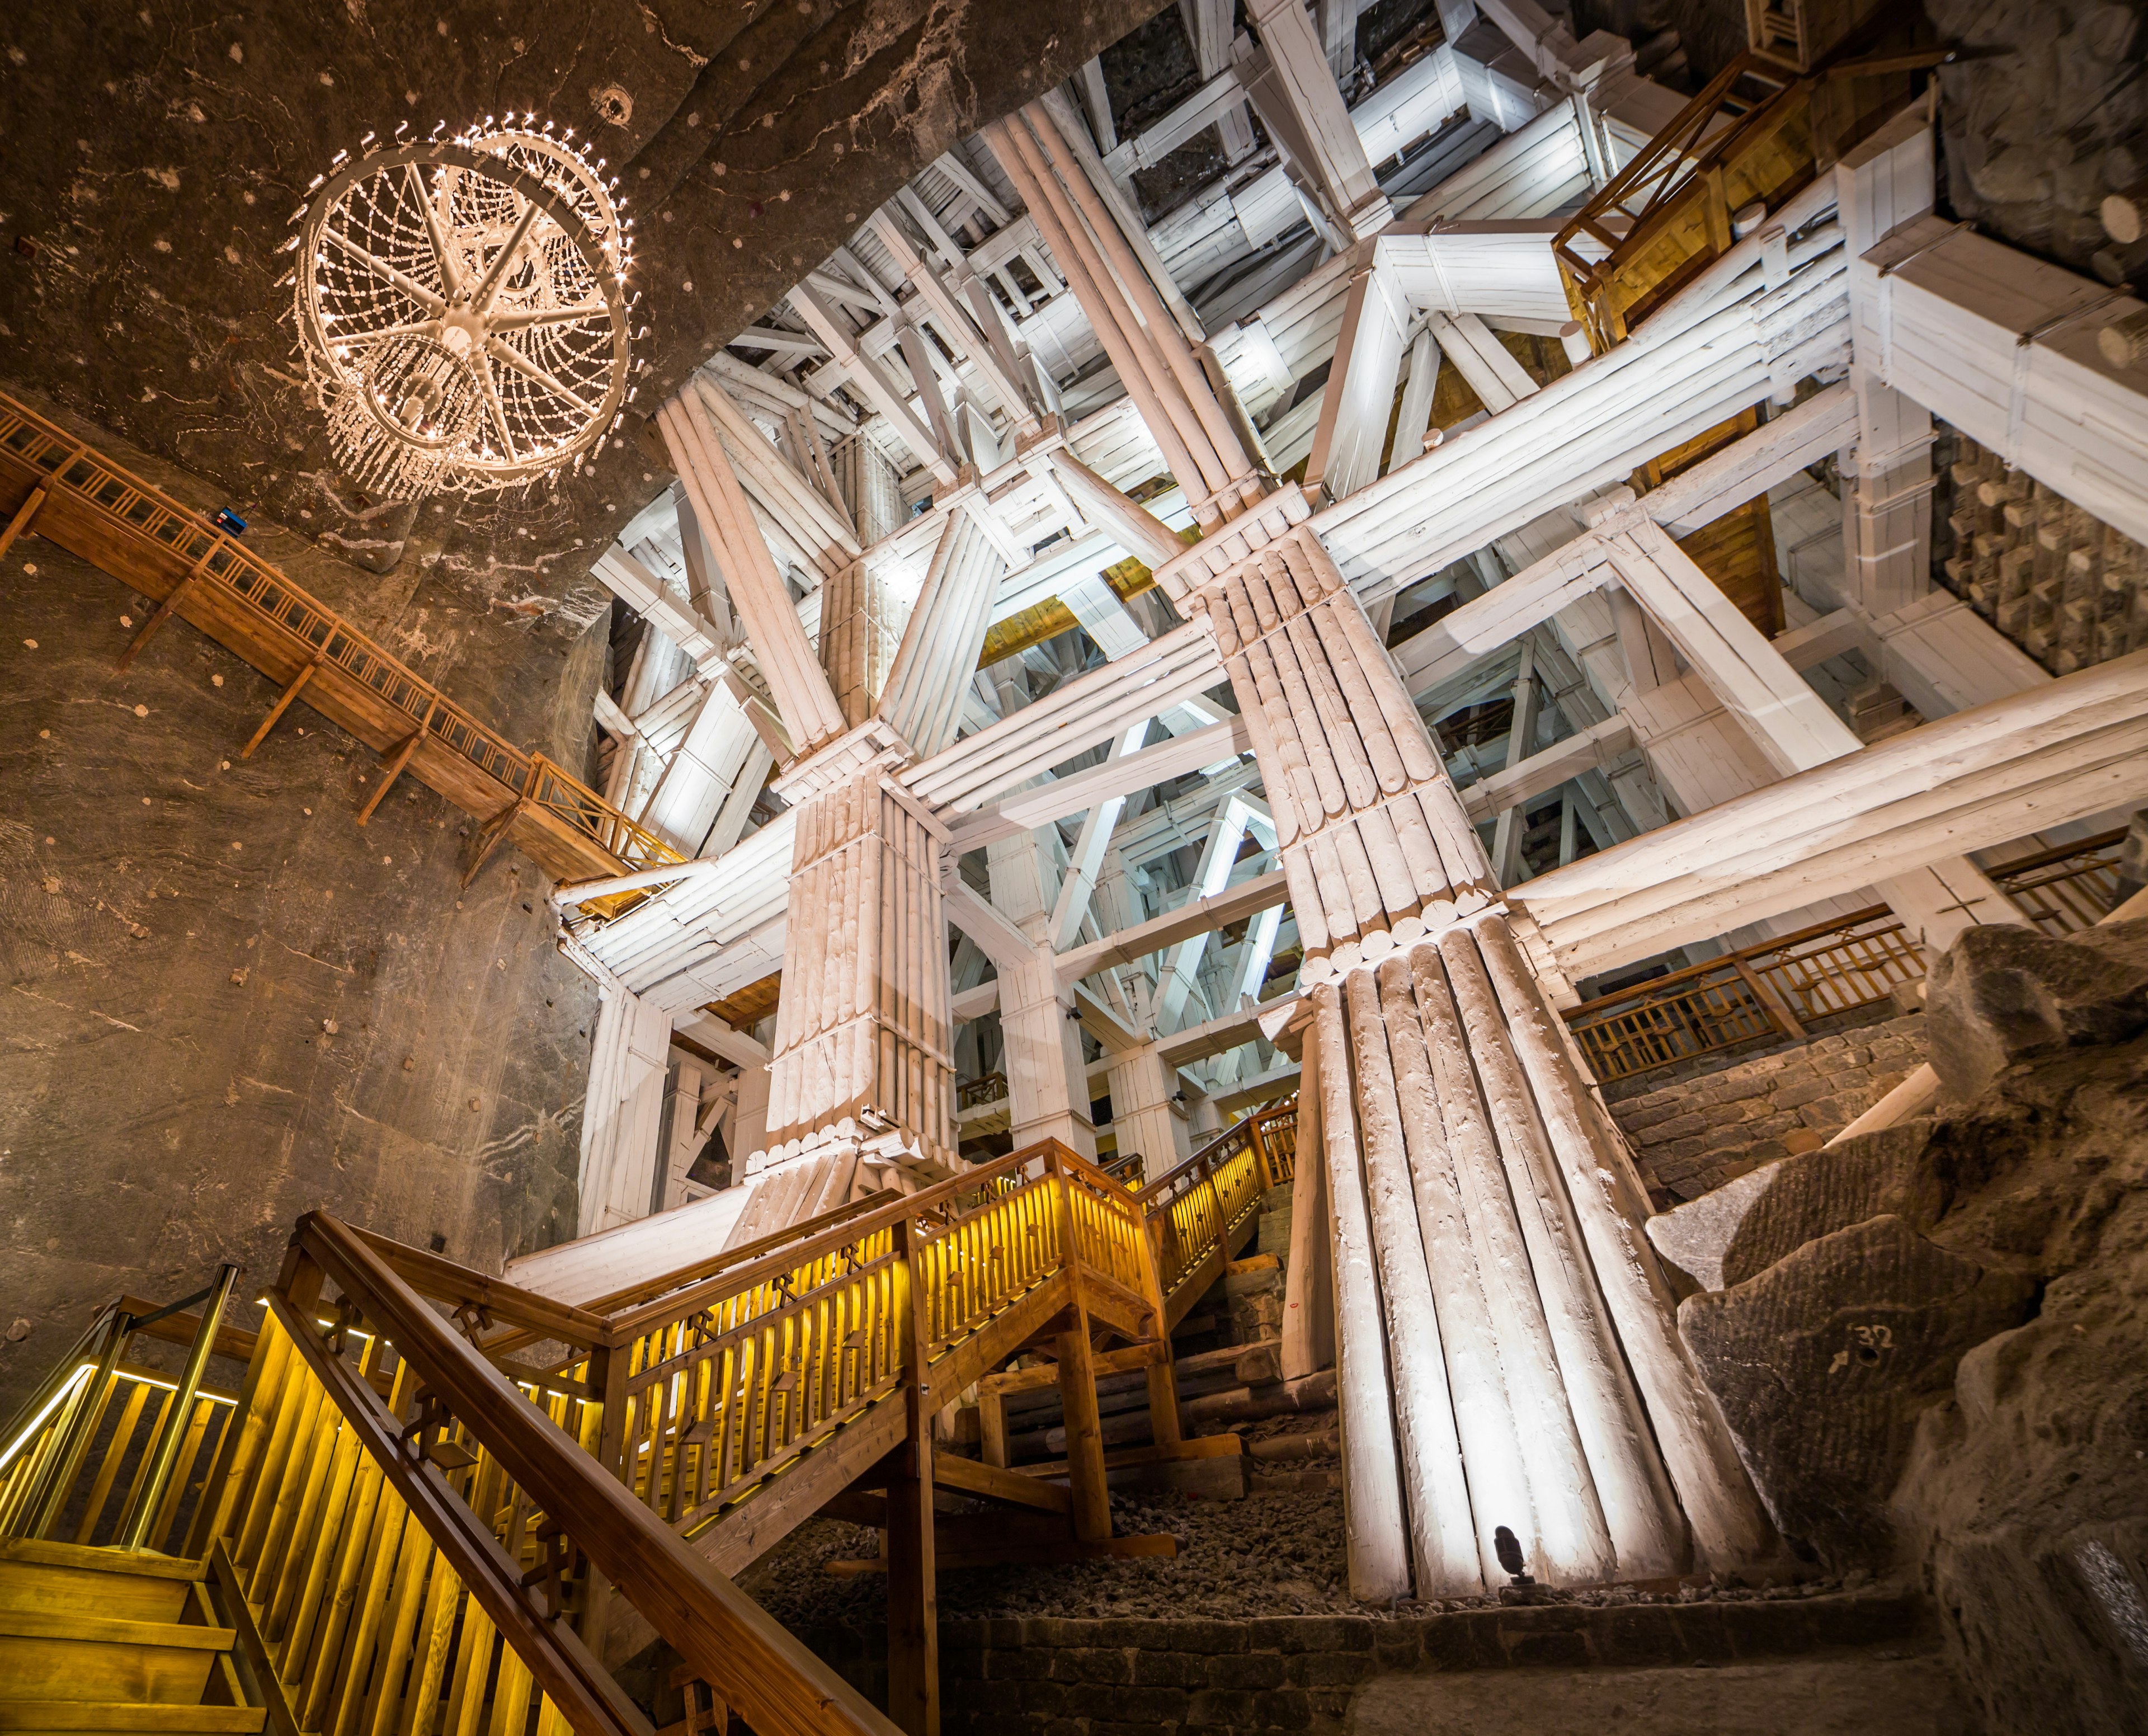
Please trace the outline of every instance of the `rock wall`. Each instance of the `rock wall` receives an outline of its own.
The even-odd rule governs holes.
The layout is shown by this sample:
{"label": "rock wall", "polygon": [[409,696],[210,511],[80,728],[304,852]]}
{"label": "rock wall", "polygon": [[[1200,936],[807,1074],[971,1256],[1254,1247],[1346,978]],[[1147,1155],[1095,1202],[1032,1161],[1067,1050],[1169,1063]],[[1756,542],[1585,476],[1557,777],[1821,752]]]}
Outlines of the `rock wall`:
{"label": "rock wall", "polygon": [[[170,621],[123,678],[112,666],[147,615],[146,600],[95,568],[28,535],[0,564],[0,1414],[43,1374],[98,1306],[125,1291],[166,1300],[198,1287],[218,1259],[243,1260],[253,1285],[274,1277],[293,1220],[315,1207],[481,1267],[571,1233],[594,986],[557,952],[543,876],[513,851],[501,850],[466,893],[458,887],[469,820],[411,779],[402,782],[363,831],[353,821],[379,772],[377,757],[298,702],[249,761],[236,756],[277,695],[268,681],[183,622]],[[605,650],[602,624],[471,606],[457,585],[413,560],[391,581],[371,576],[272,525],[256,525],[248,543],[515,740],[580,765]],[[185,502],[213,506],[214,491],[83,426],[80,432]]]}
{"label": "rock wall", "polygon": [[1816,1149],[1890,1090],[1926,1058],[1923,1015],[1914,1015],[1824,1036],[1647,1089],[1652,1073],[1622,1083],[1634,1094],[1612,1100],[1611,1111],[1642,1161],[1674,1202],[1695,1199],[1775,1158]]}
{"label": "rock wall", "polygon": [[2128,922],[2061,941],[2015,929],[1971,930],[1933,971],[1926,1016],[1934,1063],[1957,1106],[1944,1114],[1784,1160],[1650,1227],[1659,1246],[1684,1237],[1684,1268],[1707,1287],[1680,1305],[1680,1325],[1786,1538],[1838,1572],[1855,1563],[1905,1566],[1921,1575],[1940,1613],[1954,1664],[1991,1733],[2148,1732],[2148,922]]}

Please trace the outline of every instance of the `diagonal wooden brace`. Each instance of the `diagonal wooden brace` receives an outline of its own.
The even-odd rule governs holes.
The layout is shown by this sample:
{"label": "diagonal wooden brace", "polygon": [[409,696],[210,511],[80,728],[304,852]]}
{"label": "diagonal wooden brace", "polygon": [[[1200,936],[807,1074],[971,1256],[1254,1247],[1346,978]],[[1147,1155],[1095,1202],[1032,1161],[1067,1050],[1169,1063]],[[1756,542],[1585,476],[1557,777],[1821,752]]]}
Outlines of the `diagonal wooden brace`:
{"label": "diagonal wooden brace", "polygon": [[43,485],[33,489],[23,504],[0,533],[0,556],[3,556],[20,534],[30,529],[48,497],[48,491]]}
{"label": "diagonal wooden brace", "polygon": [[361,827],[366,825],[424,740],[439,704],[439,697],[435,694],[418,727],[397,749],[384,764],[381,781],[360,812],[356,821]]}
{"label": "diagonal wooden brace", "polygon": [[267,737],[276,723],[313,676],[318,666],[318,661],[309,661],[302,666],[279,698],[252,737],[240,752],[239,759],[248,759]]}

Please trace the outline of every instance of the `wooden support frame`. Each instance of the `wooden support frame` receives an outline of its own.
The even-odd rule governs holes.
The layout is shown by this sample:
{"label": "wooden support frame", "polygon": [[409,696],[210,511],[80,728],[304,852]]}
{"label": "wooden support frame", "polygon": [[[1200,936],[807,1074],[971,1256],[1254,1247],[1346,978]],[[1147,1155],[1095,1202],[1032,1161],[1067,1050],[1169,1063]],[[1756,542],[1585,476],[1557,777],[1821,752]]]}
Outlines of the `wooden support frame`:
{"label": "wooden support frame", "polygon": [[35,486],[0,534],[0,556],[5,555],[19,535],[30,529],[48,498],[48,489]]}
{"label": "wooden support frame", "polygon": [[318,660],[312,660],[301,665],[297,673],[281,694],[238,755],[241,760],[249,759],[266,738],[289,706],[308,685],[319,667]]}
{"label": "wooden support frame", "polygon": [[418,727],[384,764],[380,784],[366,802],[357,818],[357,825],[365,826],[425,738],[438,706],[436,696]]}

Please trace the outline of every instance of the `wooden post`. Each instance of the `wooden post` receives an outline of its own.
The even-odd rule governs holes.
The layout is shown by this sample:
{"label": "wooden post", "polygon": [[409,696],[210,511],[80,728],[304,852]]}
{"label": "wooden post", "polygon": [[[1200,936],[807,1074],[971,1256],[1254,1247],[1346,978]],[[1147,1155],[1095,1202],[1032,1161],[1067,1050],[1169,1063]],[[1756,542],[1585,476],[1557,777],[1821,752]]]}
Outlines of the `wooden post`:
{"label": "wooden post", "polygon": [[223,540],[215,540],[193,568],[184,574],[154,610],[114,665],[114,675],[123,674],[153,637],[173,613],[183,598],[204,571]]}
{"label": "wooden post", "polygon": [[384,765],[380,784],[359,813],[357,822],[360,826],[365,825],[423,741],[439,703],[436,692],[417,729],[409,736]]}
{"label": "wooden post", "polygon": [[1743,959],[1734,956],[1730,961],[1745,986],[1772,1021],[1788,1036],[1799,1041],[1807,1041],[1807,1032],[1783,996]]}
{"label": "wooden post", "polygon": [[48,497],[48,491],[43,485],[33,489],[22,506],[17,511],[3,529],[0,529],[0,556],[4,556],[18,536],[30,528]]}
{"label": "wooden post", "polygon": [[[601,1394],[601,1409],[595,1432],[593,1453],[603,1471],[625,1481],[629,1475],[625,1456],[626,1386],[630,1359],[628,1347],[600,1344],[591,1348],[585,1379]],[[576,1628],[585,1648],[594,1655],[602,1657],[613,1593],[611,1583],[591,1563],[588,1567],[584,1608]]]}
{"label": "wooden post", "polygon": [[264,740],[293,701],[312,678],[318,664],[310,660],[303,665],[277,700],[252,737],[240,752],[239,759],[248,759]]}
{"label": "wooden post", "polygon": [[939,1714],[931,1423],[933,1410],[926,1372],[927,1343],[926,1316],[920,1292],[919,1245],[916,1221],[906,1217],[894,1226],[895,1325],[902,1356],[906,1441],[889,1459],[894,1468],[886,1486],[889,1717],[910,1736],[938,1736]]}
{"label": "wooden post", "polygon": [[1075,1537],[1081,1541],[1102,1541],[1112,1534],[1100,1418],[1085,1297],[1083,1268],[1078,1249],[1070,1183],[1054,1150],[1044,1157],[1047,1181],[1057,1200],[1062,1246],[1062,1263],[1072,1282],[1074,1324],[1059,1336],[1056,1348],[1067,1442],[1067,1458]]}
{"label": "wooden post", "polygon": [[979,1398],[981,1462],[991,1466],[1004,1468],[1009,1463],[1004,1395],[997,1392],[980,1389]]}
{"label": "wooden post", "polygon": [[1178,1408],[1174,1361],[1166,1301],[1162,1287],[1160,1239],[1162,1221],[1143,1219],[1137,1230],[1144,1291],[1152,1308],[1156,1344],[1145,1375],[1153,1442],[1159,1445],[1176,1443],[1185,1438]]}
{"label": "wooden post", "polygon": [[1334,1364],[1334,1290],[1327,1238],[1325,1166],[1320,1122],[1319,1046],[1310,1031],[1304,1033],[1298,1101],[1297,1141],[1300,1160],[1294,1184],[1289,1256],[1286,1269],[1285,1311],[1282,1337],[1282,1371],[1284,1379],[1297,1378]]}

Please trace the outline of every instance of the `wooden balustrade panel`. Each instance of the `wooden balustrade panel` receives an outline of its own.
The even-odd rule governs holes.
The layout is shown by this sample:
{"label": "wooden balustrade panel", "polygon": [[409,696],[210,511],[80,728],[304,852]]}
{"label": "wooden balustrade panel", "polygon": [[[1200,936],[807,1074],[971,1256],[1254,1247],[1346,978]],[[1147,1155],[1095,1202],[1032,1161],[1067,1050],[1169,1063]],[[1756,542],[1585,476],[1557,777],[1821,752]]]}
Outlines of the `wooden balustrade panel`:
{"label": "wooden balustrade panel", "polygon": [[1032,1178],[996,1177],[1004,1187],[946,1226],[927,1230],[919,1244],[921,1304],[926,1309],[925,1336],[931,1351],[941,1352],[972,1333],[1061,1269],[1063,1257],[1060,1227],[1050,1191]]}
{"label": "wooden balustrade panel", "polygon": [[1086,1269],[1099,1272],[1139,1295],[1146,1287],[1138,1238],[1144,1233],[1141,1215],[1122,1192],[1109,1187],[1100,1187],[1082,1176],[1068,1177],[1068,1193],[1079,1256]]}
{"label": "wooden balustrade panel", "polygon": [[[149,1472],[154,1445],[172,1421],[176,1396],[165,1377],[122,1362],[91,1392],[85,1390],[98,1377],[94,1362],[84,1362],[68,1393],[0,1468],[0,1537],[29,1537],[97,1547],[115,1545]],[[170,1553],[214,1460],[234,1409],[232,1394],[206,1391],[196,1396],[180,1428],[179,1453],[143,1543],[148,1548]],[[88,1405],[87,1437],[72,1474],[51,1463],[63,1448],[62,1437],[74,1407]],[[43,1491],[48,1468],[63,1480],[55,1503],[48,1503]],[[32,1505],[49,1508],[48,1522],[33,1532]]]}
{"label": "wooden balustrade panel", "polygon": [[[274,1680],[264,1683],[302,1732],[445,1731],[454,1736],[525,1736],[534,1708],[541,1735],[569,1726],[394,1488],[272,1312],[263,1327],[256,1369],[238,1423],[244,1434],[222,1488],[209,1543],[227,1592],[244,1605],[231,1613],[257,1633]],[[482,1517],[491,1508],[492,1528],[519,1563],[542,1560],[529,1503],[479,1445],[454,1429],[446,1481]],[[378,1339],[350,1337],[359,1378],[395,1389],[409,1383],[384,1368],[393,1352]],[[537,1393],[555,1421],[572,1422],[575,1400]]]}

